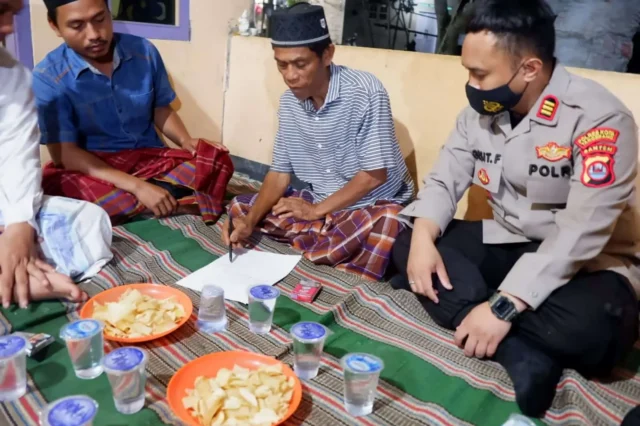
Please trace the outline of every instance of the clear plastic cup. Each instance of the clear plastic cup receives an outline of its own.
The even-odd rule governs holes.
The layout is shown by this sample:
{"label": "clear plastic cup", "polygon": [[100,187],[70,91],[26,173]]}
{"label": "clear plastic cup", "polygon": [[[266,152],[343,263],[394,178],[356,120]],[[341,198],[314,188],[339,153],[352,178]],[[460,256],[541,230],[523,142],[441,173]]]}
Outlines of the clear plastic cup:
{"label": "clear plastic cup", "polygon": [[258,285],[250,288],[248,296],[249,302],[248,308],[249,312],[249,329],[256,334],[266,334],[270,332],[272,326],[273,316],[277,299],[281,293],[278,289],[268,285]]}
{"label": "clear plastic cup", "polygon": [[207,285],[202,289],[198,314],[197,326],[201,330],[208,333],[214,333],[224,331],[227,325],[227,320],[224,295],[224,289],[213,285]]}
{"label": "clear plastic cup", "polygon": [[40,426],[92,426],[98,411],[98,403],[91,398],[85,395],[75,395],[62,398],[52,402],[46,406],[40,416]]}
{"label": "clear plastic cup", "polygon": [[144,407],[145,401],[146,367],[148,356],[145,350],[135,347],[121,347],[106,354],[102,361],[102,365],[106,374],[112,389],[115,407],[117,411],[123,414],[133,414],[138,412]]}
{"label": "clear plastic cup", "polygon": [[61,329],[60,336],[65,342],[76,376],[81,379],[92,379],[101,375],[103,371],[101,362],[104,355],[103,340],[103,331],[104,325],[102,322],[92,319],[80,319],[67,324]]}
{"label": "clear plastic cup", "polygon": [[344,356],[340,361],[344,371],[344,402],[345,410],[351,415],[356,417],[369,415],[373,410],[373,406],[380,374],[384,367],[384,363],[381,359],[372,355],[364,353],[351,353]]}
{"label": "clear plastic cup", "polygon": [[314,322],[299,322],[291,327],[290,333],[293,341],[294,363],[294,370],[297,376],[303,380],[310,380],[316,377],[318,374],[325,340],[327,336],[327,329],[321,324]]}
{"label": "clear plastic cup", "polygon": [[28,341],[24,338],[17,335],[5,335],[0,337],[0,401],[4,402],[16,400],[23,396],[27,390],[26,353]]}

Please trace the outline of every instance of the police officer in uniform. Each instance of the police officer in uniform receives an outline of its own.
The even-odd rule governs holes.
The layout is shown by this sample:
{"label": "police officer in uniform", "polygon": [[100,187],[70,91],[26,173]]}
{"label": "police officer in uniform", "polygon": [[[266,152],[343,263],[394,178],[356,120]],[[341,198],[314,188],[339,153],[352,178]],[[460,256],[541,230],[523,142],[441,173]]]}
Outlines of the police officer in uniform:
{"label": "police officer in uniform", "polygon": [[[638,130],[630,111],[613,95],[598,84],[570,73],[555,61],[554,15],[544,0],[477,0],[468,24],[461,62],[470,73],[466,91],[470,106],[460,113],[457,123],[417,199],[401,213],[414,219],[414,227],[399,236],[392,257],[400,273],[391,280],[392,286],[416,292],[428,314],[440,325],[455,331],[455,341],[468,357],[492,358],[505,367],[514,384],[517,403],[527,416],[542,416],[552,402],[563,368],[574,368],[588,377],[608,374],[638,338],[638,295],[640,291],[640,224],[633,209],[638,151]],[[452,220],[459,200],[472,183],[486,189],[494,219],[476,222]]]}

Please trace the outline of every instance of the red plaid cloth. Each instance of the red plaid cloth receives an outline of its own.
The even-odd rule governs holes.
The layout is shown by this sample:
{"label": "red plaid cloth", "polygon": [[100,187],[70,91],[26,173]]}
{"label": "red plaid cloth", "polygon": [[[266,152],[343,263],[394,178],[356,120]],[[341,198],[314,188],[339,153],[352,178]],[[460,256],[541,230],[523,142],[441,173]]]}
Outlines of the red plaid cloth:
{"label": "red plaid cloth", "polygon": [[[234,166],[228,153],[201,140],[194,155],[181,149],[151,148],[128,150],[115,153],[92,153],[114,168],[144,180],[152,179],[167,182],[173,185],[186,187],[194,191],[194,195],[178,200],[180,205],[197,204],[205,222],[214,222],[223,213],[223,202],[227,185],[234,171]],[[107,182],[93,178],[81,173],[60,169],[49,163],[43,169],[43,187],[45,194],[85,200],[100,205],[109,215],[114,224],[122,223],[131,218],[144,212],[146,208],[131,194],[118,188]]]}
{"label": "red plaid cloth", "polygon": [[[282,219],[269,213],[260,226],[261,232],[278,241],[288,243],[302,252],[307,259],[317,264],[334,266],[338,269],[357,274],[372,281],[382,279],[388,265],[393,245],[398,234],[404,229],[404,225],[398,220],[398,213],[404,208],[400,204],[380,202],[375,205],[366,208],[354,210],[346,210],[327,215],[324,219],[312,221],[303,221],[292,218]],[[246,216],[258,195],[249,194],[239,196],[233,199],[229,207],[229,214],[233,217]],[[285,196],[302,198],[309,202],[313,202],[313,198],[309,191],[291,191]]]}

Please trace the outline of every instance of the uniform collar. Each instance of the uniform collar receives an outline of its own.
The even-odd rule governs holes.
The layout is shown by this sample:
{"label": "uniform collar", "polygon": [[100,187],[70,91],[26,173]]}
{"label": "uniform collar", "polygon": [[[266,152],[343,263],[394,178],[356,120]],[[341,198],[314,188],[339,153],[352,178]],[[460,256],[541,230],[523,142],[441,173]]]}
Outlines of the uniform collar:
{"label": "uniform collar", "polygon": [[[517,127],[518,133],[528,132],[530,129],[530,122],[534,121],[540,124],[548,126],[554,126],[557,124],[559,111],[562,107],[562,100],[567,90],[571,79],[571,75],[562,65],[556,64],[549,82],[527,115],[525,116]],[[508,110],[493,117],[491,123],[499,126],[505,134],[510,134],[513,136],[510,119]]]}
{"label": "uniform collar", "polygon": [[[327,105],[338,99],[340,95],[340,76],[341,72],[339,67],[331,63],[330,66],[330,80],[326,98],[324,104],[320,109],[323,109]],[[306,111],[314,112],[315,108],[311,99],[309,98],[301,102]]]}
{"label": "uniform collar", "polygon": [[[73,50],[67,46],[68,57],[70,65],[70,67],[75,79],[84,71],[88,70],[96,74],[101,74],[97,69],[89,64],[89,63]],[[114,41],[115,45],[113,61],[114,67],[114,71],[118,68],[121,63],[130,59],[133,55],[133,53],[129,51],[123,43],[120,43],[120,36],[116,33],[114,36]]]}

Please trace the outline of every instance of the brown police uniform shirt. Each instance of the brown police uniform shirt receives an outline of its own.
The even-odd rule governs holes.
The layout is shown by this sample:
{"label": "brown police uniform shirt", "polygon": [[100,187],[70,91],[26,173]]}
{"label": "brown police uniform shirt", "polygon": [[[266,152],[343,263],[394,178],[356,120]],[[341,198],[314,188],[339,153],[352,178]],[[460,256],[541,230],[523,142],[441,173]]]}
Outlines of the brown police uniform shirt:
{"label": "brown police uniform shirt", "polygon": [[624,274],[640,295],[640,220],[634,207],[636,170],[638,163],[638,130],[631,112],[614,96],[598,83],[569,73],[564,67],[557,64],[550,82],[533,108],[516,127],[512,128],[508,111],[493,117],[483,116],[468,107],[459,115],[456,127],[443,147],[436,165],[427,177],[417,199],[401,213],[406,216],[430,218],[444,231],[454,216],[457,203],[472,183],[486,189],[495,220],[483,221],[483,239],[486,244],[495,244],[542,241],[537,252],[524,254],[514,266],[499,288],[522,299],[535,309],[555,290],[565,284],[581,269],[592,271],[608,269]]}

